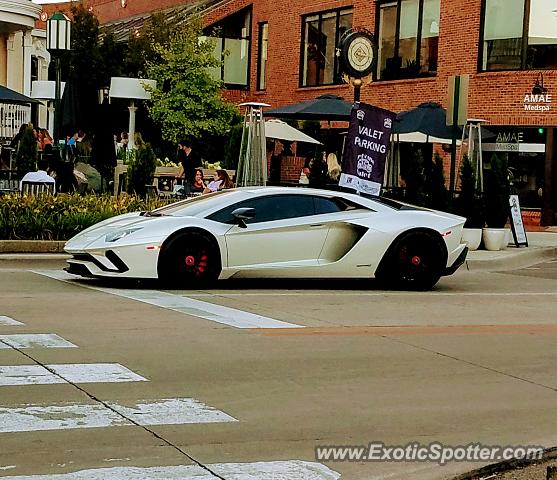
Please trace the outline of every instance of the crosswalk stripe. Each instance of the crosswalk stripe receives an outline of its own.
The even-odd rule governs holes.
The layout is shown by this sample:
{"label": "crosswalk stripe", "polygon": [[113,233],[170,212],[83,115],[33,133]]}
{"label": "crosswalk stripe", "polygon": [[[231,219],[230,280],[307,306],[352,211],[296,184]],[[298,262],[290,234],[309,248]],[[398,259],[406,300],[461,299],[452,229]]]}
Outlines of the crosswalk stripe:
{"label": "crosswalk stripe", "polygon": [[4,433],[91,428],[126,426],[137,424],[144,426],[159,425],[174,425],[237,422],[235,418],[223,412],[191,398],[178,398],[174,399],[165,399],[152,402],[142,402],[130,407],[119,404],[107,402],[108,408],[101,404],[64,404],[43,406],[37,405],[13,408],[0,407],[0,433]]}
{"label": "crosswalk stripe", "polygon": [[23,349],[38,347],[47,348],[77,348],[76,345],[55,334],[12,334],[8,335],[0,335],[0,349],[16,348]]}
{"label": "crosswalk stripe", "polygon": [[231,463],[207,465],[208,470],[196,465],[161,467],[121,467],[84,470],[72,473],[30,476],[17,476],[3,477],[3,480],[141,480],[215,480],[215,476],[210,473],[211,470],[224,478],[239,480],[336,480],[340,479],[340,474],[319,463],[295,460],[277,461],[246,463]]}
{"label": "crosswalk stripe", "polygon": [[46,367],[39,365],[30,365],[0,366],[0,387],[5,386],[34,385],[73,383],[110,383],[144,381],[148,381],[147,379],[131,371],[125,367],[119,364],[97,363],[93,364],[68,364],[46,365]]}
{"label": "crosswalk stripe", "polygon": [[17,326],[25,325],[24,324],[8,316],[0,315],[0,325]]}
{"label": "crosswalk stripe", "polygon": [[238,328],[305,328],[302,326],[282,321],[232,308],[214,304],[155,290],[133,290],[106,288],[90,285],[82,281],[76,281],[75,277],[63,271],[53,270],[44,271],[40,270],[33,273],[105,293],[118,296],[204,319]]}

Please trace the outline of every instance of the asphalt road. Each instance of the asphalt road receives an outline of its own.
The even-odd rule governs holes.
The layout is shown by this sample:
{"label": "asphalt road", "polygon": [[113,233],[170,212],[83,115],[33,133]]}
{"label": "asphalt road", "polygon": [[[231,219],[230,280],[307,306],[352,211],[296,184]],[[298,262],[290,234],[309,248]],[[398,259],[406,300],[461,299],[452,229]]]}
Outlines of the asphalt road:
{"label": "asphalt road", "polygon": [[389,445],[440,442],[446,445],[557,445],[557,313],[557,261],[509,272],[461,272],[442,280],[434,292],[423,293],[382,291],[374,282],[228,282],[211,291],[161,291],[156,283],[108,283],[68,280],[61,273],[61,261],[0,261],[0,478],[40,475],[49,480],[117,478],[263,480],[442,479],[479,467],[483,463],[453,462],[441,467],[432,462],[328,462],[316,460],[315,446],[354,446],[378,441]]}

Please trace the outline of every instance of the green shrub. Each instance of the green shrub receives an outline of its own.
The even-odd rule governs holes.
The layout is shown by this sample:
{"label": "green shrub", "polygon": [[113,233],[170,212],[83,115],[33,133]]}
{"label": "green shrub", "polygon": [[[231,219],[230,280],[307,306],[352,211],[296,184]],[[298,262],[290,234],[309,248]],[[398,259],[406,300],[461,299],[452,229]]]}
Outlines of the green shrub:
{"label": "green shrub", "polygon": [[150,144],[144,142],[140,134],[138,132],[135,136],[136,148],[134,157],[128,165],[127,172],[127,188],[129,193],[134,193],[141,196],[146,196],[146,186],[152,184],[157,164],[156,156]]}
{"label": "green shrub", "polygon": [[226,141],[223,163],[223,168],[230,169],[237,169],[240,156],[241,143],[242,141],[243,124],[237,124],[231,127],[228,133],[228,137]]}
{"label": "green shrub", "polygon": [[467,218],[465,225],[466,228],[483,228],[485,224],[483,203],[480,195],[477,191],[476,185],[477,181],[473,166],[467,154],[464,154],[460,170],[460,192],[455,204],[457,214]]}
{"label": "green shrub", "polygon": [[428,198],[427,205],[430,208],[442,211],[446,211],[448,208],[448,192],[445,183],[444,166],[442,157],[437,153],[435,153],[433,161],[429,161],[427,167],[425,189]]}
{"label": "green shrub", "polygon": [[110,217],[130,212],[151,210],[166,203],[160,199],[144,200],[135,196],[123,196],[116,198],[107,195],[101,196],[95,195],[63,194],[55,196],[47,195],[34,196],[15,194],[0,196],[0,240],[66,240],[92,225]]}
{"label": "green shrub", "polygon": [[425,185],[424,158],[420,149],[414,150],[405,175],[406,189],[406,201],[417,206],[425,206],[427,202],[427,197],[425,191]]}
{"label": "green shrub", "polygon": [[18,177],[22,178],[25,174],[36,170],[37,152],[37,142],[34,135],[33,124],[28,124],[20,141],[17,150],[15,158],[16,168]]}

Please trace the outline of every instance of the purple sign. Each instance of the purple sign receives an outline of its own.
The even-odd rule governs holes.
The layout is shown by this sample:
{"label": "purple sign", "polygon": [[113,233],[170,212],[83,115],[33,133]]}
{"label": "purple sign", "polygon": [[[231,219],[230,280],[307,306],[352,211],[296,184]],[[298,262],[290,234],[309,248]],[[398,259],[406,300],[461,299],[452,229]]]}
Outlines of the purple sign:
{"label": "purple sign", "polygon": [[352,109],[349,128],[345,143],[343,158],[342,174],[339,182],[340,186],[351,188],[364,193],[376,196],[380,195],[383,183],[385,167],[392,126],[396,117],[395,113],[368,104],[358,103]]}

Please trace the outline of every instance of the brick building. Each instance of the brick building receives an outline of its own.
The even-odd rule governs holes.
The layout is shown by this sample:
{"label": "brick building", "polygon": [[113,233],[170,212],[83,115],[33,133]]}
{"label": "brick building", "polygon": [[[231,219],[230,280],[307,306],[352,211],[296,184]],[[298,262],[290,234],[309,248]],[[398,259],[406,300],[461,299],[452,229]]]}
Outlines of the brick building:
{"label": "brick building", "polygon": [[[541,210],[543,224],[554,224],[557,207],[557,151],[556,147],[557,107],[551,103],[557,90],[557,3],[553,0],[222,0],[202,1],[207,25],[219,25],[223,34],[219,47],[231,52],[221,73],[233,99],[264,101],[276,107],[331,93],[350,99],[352,95],[351,87],[342,81],[335,52],[336,43],[344,30],[353,27],[364,27],[375,33],[377,44],[377,66],[372,83],[362,90],[362,100],[397,112],[414,107],[425,101],[434,101],[446,106],[449,75],[470,74],[469,117],[485,119],[493,136],[484,142],[484,158],[494,153],[507,156],[523,206]],[[88,3],[103,24],[110,24],[125,31],[136,27],[153,8],[154,2],[147,0],[89,0]],[[188,0],[158,0],[157,9],[183,8]]]}

